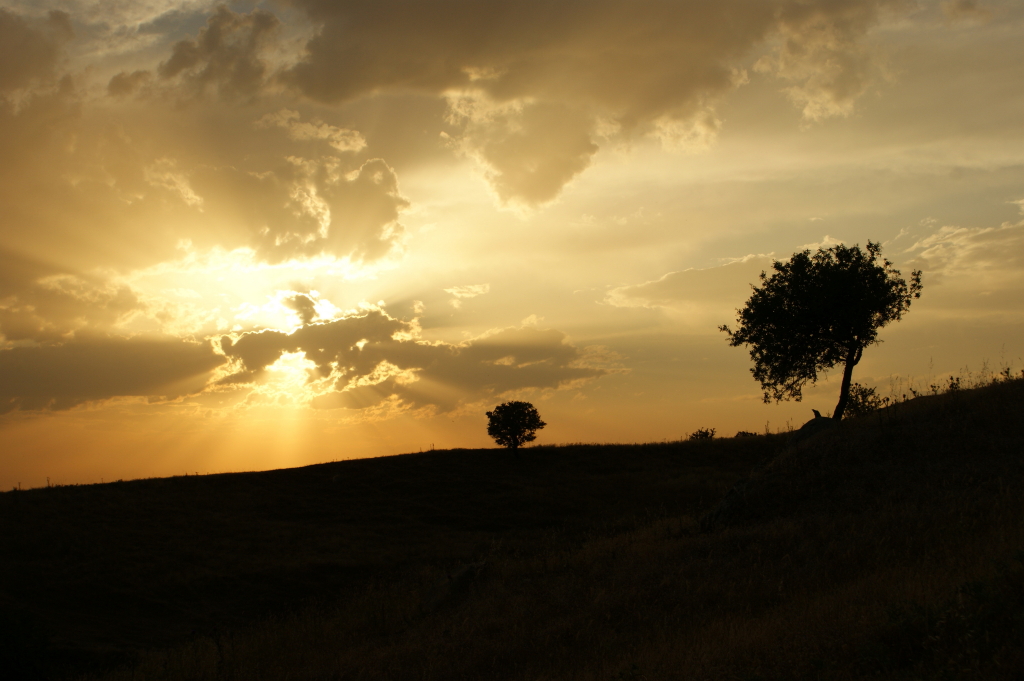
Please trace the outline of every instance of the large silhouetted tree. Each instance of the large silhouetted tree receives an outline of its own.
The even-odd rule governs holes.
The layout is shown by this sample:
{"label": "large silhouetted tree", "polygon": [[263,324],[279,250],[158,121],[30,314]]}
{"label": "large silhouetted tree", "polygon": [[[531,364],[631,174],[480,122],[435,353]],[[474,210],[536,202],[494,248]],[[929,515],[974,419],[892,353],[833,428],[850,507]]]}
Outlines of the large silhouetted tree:
{"label": "large silhouetted tree", "polygon": [[488,427],[488,434],[500,445],[515,450],[525,443],[533,441],[536,437],[535,432],[545,427],[546,423],[542,421],[536,408],[530,402],[510,401],[496,406],[493,411],[485,412],[489,420]]}
{"label": "large silhouetted tree", "polygon": [[912,271],[909,284],[887,259],[881,258],[881,245],[868,241],[865,253],[856,245],[849,248],[841,244],[812,254],[809,250],[794,254],[789,262],[774,261],[772,275],[761,272],[761,287],[753,286],[753,294],[738,314],[738,328],[734,333],[727,325],[719,328],[728,334],[731,346],[749,345],[754,366],[751,371],[763,388],[765,402],[793,399],[800,401],[805,383],[815,384],[819,372],[843,363],[844,369],[839,400],[832,418],[840,420],[848,403],[853,368],[859,362],[866,347],[877,342],[878,329],[907,313],[912,299],[920,298],[921,271]]}

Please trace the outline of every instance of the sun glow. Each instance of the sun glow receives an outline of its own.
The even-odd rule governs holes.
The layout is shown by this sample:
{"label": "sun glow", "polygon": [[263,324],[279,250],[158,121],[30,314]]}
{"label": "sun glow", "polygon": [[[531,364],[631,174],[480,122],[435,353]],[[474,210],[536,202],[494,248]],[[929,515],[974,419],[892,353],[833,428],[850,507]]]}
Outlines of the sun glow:
{"label": "sun glow", "polygon": [[305,352],[284,352],[274,364],[269,365],[263,378],[254,388],[249,401],[270,402],[282,405],[304,405],[319,393],[317,389],[323,382],[323,377],[319,377],[315,364],[305,356]]}
{"label": "sun glow", "polygon": [[[301,325],[303,319],[287,300],[298,295],[309,296],[317,320],[336,319],[347,313],[314,287],[319,282],[327,281],[335,284],[373,281],[383,271],[394,267],[394,262],[376,261],[372,265],[355,262],[350,258],[320,257],[276,263],[261,262],[254,251],[245,247],[229,251],[217,248],[201,252],[185,242],[178,247],[185,253],[176,260],[133,272],[117,279],[137,293],[146,306],[147,314],[137,315],[123,325],[125,332],[134,333],[156,330],[166,334],[211,337],[230,332],[267,328],[289,331]],[[365,301],[352,301],[356,304],[350,312],[356,312]]]}

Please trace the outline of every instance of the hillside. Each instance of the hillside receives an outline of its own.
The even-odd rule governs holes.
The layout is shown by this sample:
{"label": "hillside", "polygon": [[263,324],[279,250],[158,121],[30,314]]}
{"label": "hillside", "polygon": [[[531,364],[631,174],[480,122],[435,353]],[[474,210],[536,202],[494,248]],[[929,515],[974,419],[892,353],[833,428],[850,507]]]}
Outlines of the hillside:
{"label": "hillside", "polygon": [[4,614],[4,669],[59,678],[123,663],[102,679],[406,679],[669,679],[1020,678],[1024,673],[1024,501],[1024,449],[1018,421],[1024,407],[1024,380],[911,400],[796,443],[788,434],[653,445],[535,447],[515,457],[501,450],[444,451],[268,472],[179,478],[9,492],[0,495],[0,601]]}
{"label": "hillside", "polygon": [[49,640],[45,656],[56,668],[116,662],[135,652],[242,625],[259,616],[287,611],[311,599],[321,602],[345,601],[372,581],[410,570],[436,570],[477,559],[495,545],[526,546],[554,531],[575,540],[656,515],[693,514],[718,497],[739,477],[780,449],[780,438],[763,438],[755,442],[716,443],[716,448],[677,443],[633,446],[583,446],[528,448],[515,457],[503,449],[441,451],[264,472],[178,477],[0,493],[0,599],[7,630],[22,631],[26,620]]}

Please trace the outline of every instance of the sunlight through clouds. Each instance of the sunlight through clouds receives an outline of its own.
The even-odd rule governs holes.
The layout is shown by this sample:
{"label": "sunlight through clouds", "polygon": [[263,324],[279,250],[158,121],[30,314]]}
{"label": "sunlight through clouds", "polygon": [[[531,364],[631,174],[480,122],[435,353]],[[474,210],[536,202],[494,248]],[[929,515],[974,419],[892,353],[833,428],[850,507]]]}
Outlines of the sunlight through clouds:
{"label": "sunlight through clouds", "polygon": [[[1020,355],[1024,133],[1024,9],[1010,0],[843,0],[686,1],[514,0],[506,3],[300,0],[223,3],[202,0],[0,0],[0,427],[35,433],[34,419],[52,419],[55,432],[80,433],[83,422],[117,442],[123,425],[176,433],[238,454],[248,425],[288,419],[289,431],[271,439],[288,454],[260,453],[259,466],[311,460],[341,439],[353,457],[392,453],[444,432],[445,446],[487,446],[482,413],[511,397],[543,404],[549,441],[656,440],[715,421],[723,432],[804,417],[804,405],[752,403],[749,367],[716,330],[732,320],[763,270],[799,250],[879,241],[898,268],[924,270],[924,297],[871,359],[876,376],[966,364],[994,354]],[[65,460],[49,435],[38,460]],[[156,450],[150,474],[166,470]]]}

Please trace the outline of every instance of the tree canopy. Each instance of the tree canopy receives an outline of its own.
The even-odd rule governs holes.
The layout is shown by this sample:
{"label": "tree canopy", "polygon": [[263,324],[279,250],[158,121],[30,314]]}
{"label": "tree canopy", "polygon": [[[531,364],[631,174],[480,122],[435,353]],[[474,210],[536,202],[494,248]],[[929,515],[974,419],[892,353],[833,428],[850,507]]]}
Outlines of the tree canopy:
{"label": "tree canopy", "polygon": [[859,362],[866,347],[878,342],[878,329],[906,314],[913,299],[919,298],[922,287],[920,270],[913,271],[908,283],[888,260],[881,257],[881,245],[870,241],[863,252],[859,246],[847,247],[841,244],[812,253],[808,250],[795,253],[789,262],[773,262],[774,274],[760,273],[761,287],[755,286],[744,308],[738,311],[738,327],[735,332],[725,325],[719,328],[726,333],[732,346],[749,345],[754,367],[750,370],[763,388],[765,402],[787,399],[801,400],[804,384],[816,382],[819,373],[840,364],[845,365],[840,397],[832,418],[841,419],[848,401],[853,367]]}
{"label": "tree canopy", "polygon": [[487,433],[500,445],[515,450],[525,443],[530,442],[536,439],[535,431],[545,428],[547,424],[542,421],[536,408],[530,402],[516,401],[509,401],[496,406],[493,411],[485,412],[489,420]]}

